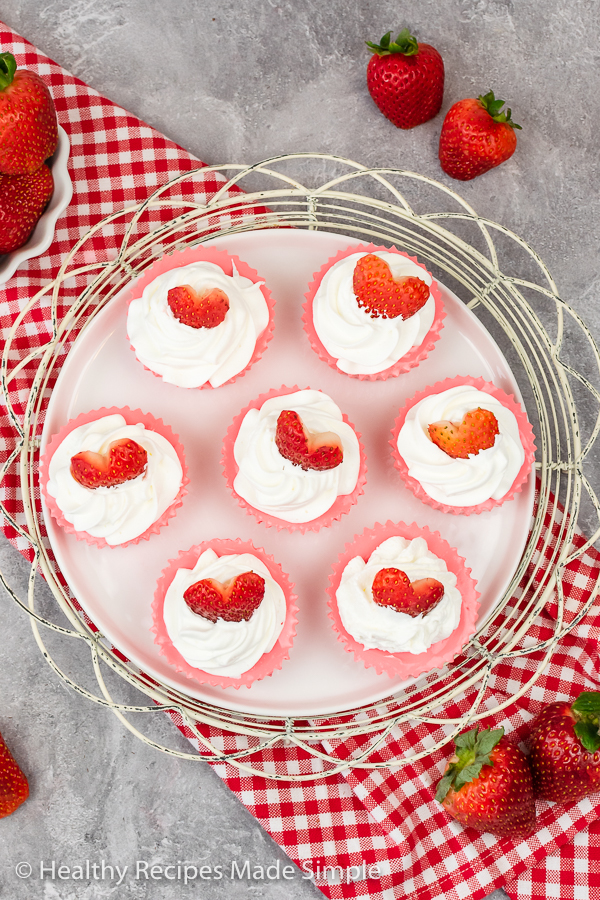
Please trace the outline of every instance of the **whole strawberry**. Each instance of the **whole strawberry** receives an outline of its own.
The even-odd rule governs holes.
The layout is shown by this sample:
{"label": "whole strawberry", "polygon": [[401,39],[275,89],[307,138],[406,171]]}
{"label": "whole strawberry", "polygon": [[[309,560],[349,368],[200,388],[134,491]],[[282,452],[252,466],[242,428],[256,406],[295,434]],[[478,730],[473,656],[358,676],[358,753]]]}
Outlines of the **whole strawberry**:
{"label": "whole strawberry", "polygon": [[526,837],[534,830],[536,816],[531,773],[525,756],[519,748],[504,736],[504,728],[481,730],[477,728],[463,733],[455,738],[455,753],[448,761],[445,772],[437,787],[436,798],[453,818],[463,825],[502,837],[521,839]]}
{"label": "whole strawberry", "polygon": [[383,114],[399,128],[410,129],[431,119],[439,112],[442,102],[445,76],[443,60],[438,51],[430,45],[418,42],[408,29],[403,29],[393,43],[390,39],[391,31],[384,35],[379,44],[366,41],[373,54],[367,69],[367,87],[374,101]]}
{"label": "whole strawberry", "polygon": [[452,106],[445,117],[440,135],[439,158],[443,170],[453,178],[464,181],[472,179],[499,165],[513,155],[517,144],[515,130],[522,128],[512,121],[510,108],[505,112],[500,112],[505,101],[495,99],[494,94],[491,90],[486,95],[459,101]]}
{"label": "whole strawberry", "polygon": [[18,70],[14,56],[7,52],[0,54],[0,173],[8,175],[24,175],[34,173],[55,151],[58,138],[56,110],[47,85],[36,73],[23,69]]}
{"label": "whole strawberry", "polygon": [[600,692],[582,692],[573,704],[566,702],[556,702],[545,706],[533,723],[530,738],[531,755],[530,762],[536,795],[547,800],[562,802],[578,801],[589,794],[600,791],[600,737],[599,728],[600,706]]}
{"label": "whole strawberry", "polygon": [[9,253],[23,245],[28,239],[49,201],[53,191],[54,184],[51,171],[47,165],[43,165],[31,175],[0,175],[0,253]]}
{"label": "whole strawberry", "polygon": [[5,817],[13,813],[29,796],[29,786],[26,778],[14,759],[4,740],[0,734],[0,817]]}

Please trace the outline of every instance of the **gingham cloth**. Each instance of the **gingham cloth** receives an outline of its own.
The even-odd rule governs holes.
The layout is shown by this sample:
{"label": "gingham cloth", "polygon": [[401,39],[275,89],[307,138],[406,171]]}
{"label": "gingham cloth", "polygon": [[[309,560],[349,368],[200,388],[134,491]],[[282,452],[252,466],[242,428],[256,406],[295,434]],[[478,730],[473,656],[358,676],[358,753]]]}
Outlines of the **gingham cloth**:
{"label": "gingham cloth", "polygon": [[[217,773],[279,844],[328,897],[414,898],[419,900],[481,898],[502,885],[513,900],[588,900],[600,886],[598,863],[600,796],[567,806],[539,803],[537,833],[519,844],[463,829],[451,821],[433,799],[434,786],[443,768],[445,754],[437,752],[426,760],[400,769],[392,763],[410,747],[420,749],[432,745],[441,733],[434,725],[421,725],[392,733],[378,757],[390,767],[374,771],[357,770],[309,783],[279,782],[242,774],[230,764],[214,764]],[[144,199],[153,189],[181,172],[204,165],[136,118],[105,99],[35,49],[32,45],[0,22],[1,49],[13,52],[19,65],[33,69],[45,78],[53,94],[60,122],[71,140],[70,172],[74,187],[73,201],[58,222],[52,246],[46,254],[23,265],[0,294],[0,324],[3,340],[20,309],[55,273],[73,243],[106,214]],[[600,617],[596,610],[562,641],[546,671],[524,698],[508,707],[503,717],[486,719],[485,725],[500,724],[521,738],[543,702],[575,697],[581,690],[598,688]],[[574,615],[600,574],[600,555],[591,549],[568,569],[565,580],[568,613]],[[537,661],[528,657],[496,665],[482,707],[494,708],[501,699],[512,697]],[[322,762],[303,750],[286,747],[255,754],[254,760],[265,772],[272,768],[291,774],[322,771]],[[15,360],[46,340],[50,330],[44,306],[26,321],[15,344]],[[25,524],[16,473],[10,472],[2,483],[1,499],[17,523]],[[35,369],[27,366],[10,386],[10,400],[18,414],[22,415]],[[13,448],[14,435],[4,405],[0,409],[0,461],[4,462]],[[108,258],[120,242],[117,228],[114,234],[102,232],[92,247],[95,259]],[[244,747],[246,739],[212,730],[208,733],[215,745],[227,750]],[[324,747],[331,754],[345,760],[365,747],[354,740]],[[4,534],[29,560],[33,557],[28,543],[4,520]],[[540,640],[551,633],[552,608],[537,619],[531,636]],[[195,191],[208,197],[219,187],[216,178],[195,181]],[[460,715],[472,702],[471,694],[456,699],[445,715]],[[198,749],[198,741],[174,712],[171,719]]]}

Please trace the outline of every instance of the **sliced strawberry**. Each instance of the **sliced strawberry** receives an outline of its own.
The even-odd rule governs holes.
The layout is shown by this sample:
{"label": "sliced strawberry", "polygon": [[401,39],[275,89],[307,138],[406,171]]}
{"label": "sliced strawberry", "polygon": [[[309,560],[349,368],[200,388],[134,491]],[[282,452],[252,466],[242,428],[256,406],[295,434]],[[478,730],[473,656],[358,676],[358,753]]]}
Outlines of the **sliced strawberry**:
{"label": "sliced strawberry", "polygon": [[498,422],[494,414],[489,410],[478,408],[466,413],[461,423],[445,421],[429,424],[428,429],[431,440],[447,454],[453,458],[467,459],[471,455],[476,455],[482,450],[492,447],[499,432]]}
{"label": "sliced strawberry", "polygon": [[394,567],[390,567],[379,570],[375,577],[372,587],[372,594],[374,602],[378,605],[386,607],[391,607],[397,611],[405,613],[413,618],[421,614],[425,615],[438,605],[444,595],[444,585],[432,578],[419,579],[411,583],[405,572]]}
{"label": "sliced strawberry", "polygon": [[353,288],[359,307],[364,308],[371,317],[394,318],[400,317],[406,319],[412,316],[425,305],[430,294],[428,285],[418,277],[405,276],[395,280],[387,263],[373,253],[360,258],[355,267],[353,278]]}
{"label": "sliced strawberry", "polygon": [[275,439],[276,445],[281,455],[305,470],[311,469],[321,471],[331,469],[340,465],[343,460],[343,451],[341,441],[338,435],[332,432],[314,433],[306,430],[300,417],[295,411],[283,410],[278,417]]}
{"label": "sliced strawberry", "polygon": [[214,328],[222,323],[229,308],[229,299],[223,291],[217,288],[207,289],[200,293],[196,292],[190,285],[182,285],[169,290],[167,296],[168,304],[174,316],[183,324],[196,329],[204,327],[209,329]]}
{"label": "sliced strawberry", "polygon": [[229,621],[238,622],[242,620],[249,620],[262,601],[265,590],[265,581],[261,576],[250,571],[235,577],[224,583],[211,578],[198,581],[189,587],[184,593],[184,600],[192,612],[214,622],[219,618]]}
{"label": "sliced strawberry", "polygon": [[106,454],[97,453],[92,451],[83,451],[72,457],[70,471],[75,480],[85,487],[93,489],[100,487],[108,487],[122,484],[137,477],[144,472],[147,465],[147,451],[136,442],[129,438],[125,438],[111,443]]}

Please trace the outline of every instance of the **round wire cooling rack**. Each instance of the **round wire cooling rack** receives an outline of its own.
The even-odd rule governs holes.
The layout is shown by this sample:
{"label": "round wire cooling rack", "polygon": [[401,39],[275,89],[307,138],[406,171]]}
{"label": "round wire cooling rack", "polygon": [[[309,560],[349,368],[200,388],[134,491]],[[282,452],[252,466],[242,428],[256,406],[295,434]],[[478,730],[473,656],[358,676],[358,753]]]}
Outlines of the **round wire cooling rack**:
{"label": "round wire cooling rack", "polygon": [[[375,169],[329,155],[297,154],[271,159],[253,166],[225,165],[192,170],[158,189],[144,202],[109,215],[82,237],[68,254],[55,279],[37,293],[10,328],[2,354],[2,391],[12,429],[12,444],[0,470],[3,490],[12,478],[18,489],[15,501],[1,504],[2,512],[32,560],[27,596],[22,600],[0,572],[7,593],[29,614],[35,638],[47,662],[66,683],[93,701],[108,708],[140,739],[170,754],[195,760],[230,762],[245,772],[275,779],[314,780],[351,768],[389,767],[391,760],[374,759],[391,732],[401,743],[406,730],[420,723],[434,728],[428,747],[416,752],[406,740],[406,753],[392,764],[409,764],[442,746],[467,725],[499,711],[530,689],[545,667],[559,640],[583,618],[598,596],[598,584],[576,612],[566,615],[562,573],[591,547],[600,535],[600,508],[589,459],[600,428],[600,354],[591,334],[576,312],[562,300],[544,263],[526,242],[501,225],[481,217],[454,191],[422,175],[394,169]],[[453,662],[395,695],[371,705],[333,715],[302,719],[251,715],[209,705],[156,681],[133,664],[98,631],[69,591],[51,552],[42,518],[37,481],[39,440],[49,395],[65,356],[81,331],[116,294],[160,256],[220,236],[268,228],[323,230],[390,245],[415,255],[466,303],[499,343],[519,384],[536,436],[537,500],[524,554],[494,614]],[[99,692],[80,686],[54,659],[43,638],[45,631],[87,644]],[[164,746],[138,730],[127,716],[165,710],[187,728],[201,752],[188,753]],[[520,656],[526,661],[517,693],[493,707],[483,702],[494,665]],[[282,743],[308,750],[315,764],[308,773],[256,762]],[[151,700],[138,705],[114,701],[107,680],[107,669]],[[40,571],[70,628],[39,612]],[[551,598],[555,605],[552,635],[542,641],[531,638],[532,623]],[[33,349],[23,338],[34,320],[48,322],[48,330]],[[340,740],[364,737],[356,754],[343,760],[334,750]],[[102,234],[111,235],[118,252],[101,257]],[[15,386],[27,383],[26,400]],[[207,198],[204,192],[208,182],[215,191]]]}

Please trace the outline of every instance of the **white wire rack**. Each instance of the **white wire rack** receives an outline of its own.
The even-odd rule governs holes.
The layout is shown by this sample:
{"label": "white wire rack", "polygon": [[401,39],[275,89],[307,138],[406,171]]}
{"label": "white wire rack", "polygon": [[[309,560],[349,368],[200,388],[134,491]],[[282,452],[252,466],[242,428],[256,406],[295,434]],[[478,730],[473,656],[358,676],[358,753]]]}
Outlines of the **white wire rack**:
{"label": "white wire rack", "polygon": [[[600,355],[589,330],[573,309],[559,297],[547,267],[528,244],[503,226],[481,217],[449,187],[412,172],[370,168],[328,155],[297,154],[268,160],[253,166],[225,165],[188,172],[153,193],[145,202],[112,214],[96,225],[71,250],[56,277],[33,298],[11,329],[2,354],[2,390],[14,432],[14,445],[0,472],[0,482],[18,470],[24,515],[15,516],[2,504],[3,515],[33,552],[27,598],[20,598],[2,574],[2,582],[12,598],[29,614],[35,638],[46,661],[67,684],[93,701],[107,707],[141,740],[166,752],[195,760],[225,760],[248,772],[274,778],[315,779],[352,767],[369,768],[388,765],[371,759],[391,730],[401,735],[403,725],[420,721],[444,726],[444,736],[427,754],[471,723],[500,710],[531,688],[563,635],[578,623],[597,598],[598,586],[568,625],[564,621],[563,569],[599,539],[600,509],[589,459],[600,428]],[[289,227],[341,233],[353,239],[387,243],[414,254],[455,291],[500,343],[520,386],[536,434],[538,497],[526,550],[492,619],[470,642],[463,655],[442,672],[434,672],[401,693],[367,707],[311,720],[247,715],[204,703],[148,677],[97,632],[61,578],[46,536],[38,499],[37,472],[39,437],[49,393],[64,358],[79,333],[124,286],[162,254],[216,237],[260,229]],[[178,714],[200,742],[202,753],[188,753],[161,745],[137,729],[127,716],[163,710]],[[535,655],[537,663],[517,694],[493,710],[481,703],[492,668],[498,661]],[[46,631],[88,644],[98,692],[80,686],[54,660],[42,636]],[[285,742],[307,749],[319,763],[315,772],[299,774],[266,770],[248,761],[250,754]],[[18,350],[27,322],[43,306],[50,306],[51,328],[45,343],[28,352]],[[559,608],[552,636],[539,644],[527,639],[533,622],[551,595]],[[71,627],[63,627],[39,612],[37,600],[40,571]],[[137,705],[113,700],[104,665],[151,700]],[[368,748],[352,760],[341,760],[325,749],[341,738],[369,734]],[[95,262],[94,239],[107,228],[121,239],[116,257]],[[34,372],[24,414],[18,414],[9,398],[17,379]],[[194,200],[194,180],[213,175],[220,187],[207,205]],[[475,701],[463,717],[446,716],[443,709],[469,691],[475,691]],[[235,750],[210,737],[211,728],[236,737]],[[591,536],[575,550],[571,539],[579,525]],[[408,747],[399,766],[424,756]]]}

